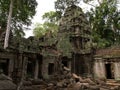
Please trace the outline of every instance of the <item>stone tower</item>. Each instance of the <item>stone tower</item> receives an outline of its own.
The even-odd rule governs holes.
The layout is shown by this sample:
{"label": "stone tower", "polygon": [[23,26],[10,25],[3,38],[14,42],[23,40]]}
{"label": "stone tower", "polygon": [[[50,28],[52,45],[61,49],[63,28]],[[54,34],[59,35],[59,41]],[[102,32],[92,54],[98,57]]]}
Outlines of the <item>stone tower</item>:
{"label": "stone tower", "polygon": [[[64,15],[61,20],[59,30],[59,35],[61,39],[64,37],[68,38],[67,39],[67,43],[68,41],[69,43],[66,47],[69,53],[71,53],[71,58],[72,56],[71,63],[71,71],[75,73],[80,75],[85,76],[91,75],[92,69],[92,60],[91,43],[92,43],[91,36],[91,31],[89,23],[86,17],[85,16],[85,15],[80,7],[73,5],[69,7],[68,7],[65,12]],[[66,43],[64,40],[63,43]]]}

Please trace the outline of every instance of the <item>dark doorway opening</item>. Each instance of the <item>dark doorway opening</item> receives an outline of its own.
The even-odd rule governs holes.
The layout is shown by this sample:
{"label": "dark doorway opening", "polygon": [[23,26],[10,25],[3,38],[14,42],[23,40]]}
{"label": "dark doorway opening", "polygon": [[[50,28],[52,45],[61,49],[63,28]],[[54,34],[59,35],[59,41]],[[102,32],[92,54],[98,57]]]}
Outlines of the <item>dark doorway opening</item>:
{"label": "dark doorway opening", "polygon": [[35,62],[31,59],[33,58],[29,58],[28,60],[27,67],[27,77],[29,78],[33,78],[34,76],[35,64]]}
{"label": "dark doorway opening", "polygon": [[87,67],[86,64],[86,60],[85,60],[83,55],[81,54],[73,54],[73,58],[72,65],[73,68],[71,68],[72,70],[72,72],[76,73],[76,74],[84,77],[86,74],[87,72],[88,74],[87,70],[88,71],[86,67]]}
{"label": "dark doorway opening", "polygon": [[52,75],[54,72],[54,63],[49,63],[48,70],[48,75]]}
{"label": "dark doorway opening", "polygon": [[68,67],[68,61],[66,60],[62,60],[62,64],[66,67]]}
{"label": "dark doorway opening", "polygon": [[42,75],[42,68],[43,60],[43,56],[41,55],[37,55],[37,57],[39,65],[38,78],[43,78]]}
{"label": "dark doorway opening", "polygon": [[0,70],[2,70],[5,75],[8,75],[8,71],[9,63],[9,59],[1,59],[0,62]]}
{"label": "dark doorway opening", "polygon": [[110,63],[106,64],[105,63],[106,73],[106,78],[109,79],[114,79],[113,73],[112,70],[112,64]]}

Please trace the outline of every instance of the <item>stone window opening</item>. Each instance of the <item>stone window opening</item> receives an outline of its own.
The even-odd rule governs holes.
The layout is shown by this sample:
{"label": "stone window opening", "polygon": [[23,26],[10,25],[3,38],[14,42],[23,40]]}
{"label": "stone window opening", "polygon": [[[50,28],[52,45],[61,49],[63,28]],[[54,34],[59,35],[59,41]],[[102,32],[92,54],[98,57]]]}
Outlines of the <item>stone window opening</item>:
{"label": "stone window opening", "polygon": [[52,75],[54,72],[54,63],[49,63],[48,68],[48,75]]}

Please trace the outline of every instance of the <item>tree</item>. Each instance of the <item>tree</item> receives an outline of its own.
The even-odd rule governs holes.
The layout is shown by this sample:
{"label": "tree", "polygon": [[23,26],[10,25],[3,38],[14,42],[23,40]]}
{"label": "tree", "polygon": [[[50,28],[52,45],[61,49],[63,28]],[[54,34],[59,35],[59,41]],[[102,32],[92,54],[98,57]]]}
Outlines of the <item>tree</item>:
{"label": "tree", "polygon": [[48,12],[46,12],[42,17],[45,21],[46,22],[52,23],[56,23],[56,25],[61,17],[61,13],[57,11],[56,12],[52,11]]}
{"label": "tree", "polygon": [[120,17],[119,18],[120,13],[118,11],[116,6],[117,2],[118,1],[112,0],[105,0],[102,2],[100,2],[99,6],[96,6],[95,9],[91,9],[91,12],[89,12],[89,16],[90,16],[89,20],[91,24],[93,38],[93,42],[97,43],[97,46],[100,47],[107,47],[112,45],[115,44],[116,40],[117,42],[120,37],[120,32],[119,34],[120,26],[120,21],[119,23]]}
{"label": "tree", "polygon": [[[31,19],[34,15],[35,13],[35,9],[37,5],[37,4],[36,0],[15,0],[11,1],[13,0],[9,1],[11,0],[0,0],[0,20],[1,18],[0,23],[0,25],[1,29],[5,31],[6,26],[10,27],[12,31],[14,34],[15,36],[16,34],[20,36],[24,34],[23,31],[24,26],[27,25],[27,26],[31,24]],[[11,2],[12,1],[13,3],[13,5],[11,9],[10,10],[9,6]],[[8,21],[11,20],[10,25],[6,25],[9,23],[5,23]],[[9,20],[7,20],[8,14],[10,18],[9,19]],[[11,12],[12,10],[12,14],[10,16],[9,12]],[[9,39],[9,34],[8,37]]]}
{"label": "tree", "polygon": [[40,23],[36,24],[36,25],[33,31],[34,35],[37,37],[41,37],[46,34],[50,33],[51,35],[51,32],[54,36],[58,30],[58,22],[61,16],[62,15],[58,12],[50,11],[51,12],[47,12],[42,16],[43,20],[44,20],[46,21],[42,24],[38,24]]}
{"label": "tree", "polygon": [[70,6],[74,4],[75,5],[80,4],[78,3],[82,0],[58,0],[56,1],[55,2],[55,7],[56,11],[58,11],[62,13],[60,14],[64,13],[65,9]]}
{"label": "tree", "polygon": [[10,31],[10,27],[12,14],[13,8],[13,0],[11,0],[9,12],[8,19],[6,32],[4,44],[4,48],[5,50],[8,46],[8,42]]}

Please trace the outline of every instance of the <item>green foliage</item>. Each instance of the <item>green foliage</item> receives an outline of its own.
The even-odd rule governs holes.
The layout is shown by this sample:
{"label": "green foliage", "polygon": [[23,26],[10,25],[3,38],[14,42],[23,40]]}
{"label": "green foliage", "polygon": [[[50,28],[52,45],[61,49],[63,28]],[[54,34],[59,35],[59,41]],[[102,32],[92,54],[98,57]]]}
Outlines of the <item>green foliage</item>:
{"label": "green foliage", "polygon": [[46,22],[43,24],[36,24],[35,29],[34,27],[33,33],[35,36],[39,38],[40,37],[41,37],[50,32],[55,33],[56,33],[58,29],[58,25],[53,23]]}
{"label": "green foliage", "polygon": [[42,24],[36,24],[35,29],[34,27],[33,34],[37,37],[41,37],[46,34],[50,32],[51,32],[50,35],[52,32],[53,35],[57,33],[58,29],[58,21],[61,15],[60,14],[60,13],[52,11],[45,13],[42,17],[44,18],[42,19],[46,21]]}
{"label": "green foliage", "polygon": [[92,12],[88,13],[90,17],[89,20],[91,24],[92,30],[93,30],[92,32],[93,38],[93,42],[97,43],[97,46],[100,47],[107,47],[112,45],[116,43],[116,40],[117,42],[119,38],[117,37],[120,37],[120,35],[119,35],[120,33],[119,33],[118,33],[120,29],[119,15],[120,15],[118,11],[117,10],[116,4],[115,0],[105,0],[99,5],[101,6],[97,6],[95,9],[91,9],[91,11]]}
{"label": "green foliage", "polygon": [[42,24],[37,23],[35,26],[33,33],[36,37],[40,37],[44,35],[46,30],[44,28]]}
{"label": "green foliage", "polygon": [[42,17],[46,22],[50,22],[55,23],[61,18],[61,13],[56,11],[57,12],[51,11],[50,12],[46,12]]}
{"label": "green foliage", "polygon": [[82,0],[59,0],[55,1],[55,9],[58,11],[63,13],[67,7],[72,6],[70,5],[75,5],[80,4],[78,3]]}
{"label": "green foliage", "polygon": [[73,48],[70,42],[70,34],[68,33],[62,33],[62,36],[61,36],[57,45],[58,51],[60,51],[64,57],[65,56],[71,57],[71,55],[72,57],[71,52],[73,52]]}
{"label": "green foliage", "polygon": [[[31,24],[31,20],[33,16],[34,16],[36,11],[35,11],[37,4],[36,0],[14,0],[13,7],[12,20],[11,24],[11,28],[15,34],[17,31],[17,34],[22,35],[24,34],[20,34],[18,33],[23,33],[23,27],[24,29],[23,25],[29,25]],[[7,23],[7,19],[9,11],[10,0],[0,0],[0,25],[3,30],[5,30]]]}

